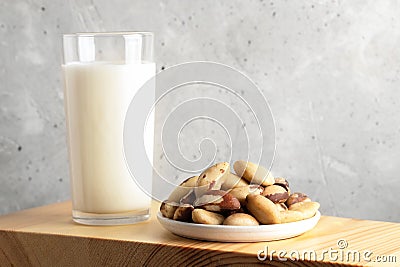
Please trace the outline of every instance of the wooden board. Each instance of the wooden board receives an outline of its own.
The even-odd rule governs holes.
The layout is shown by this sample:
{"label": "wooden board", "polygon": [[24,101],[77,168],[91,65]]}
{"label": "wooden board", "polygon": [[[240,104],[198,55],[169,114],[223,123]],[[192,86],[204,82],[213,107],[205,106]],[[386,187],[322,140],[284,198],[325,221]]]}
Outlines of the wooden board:
{"label": "wooden board", "polygon": [[[273,266],[310,266],[345,265],[400,266],[400,224],[323,216],[317,226],[313,230],[295,238],[270,242],[248,243],[224,243],[197,241],[176,236],[162,228],[155,217],[159,204],[154,201],[152,218],[148,221],[134,225],[120,226],[85,226],[74,223],[71,218],[71,202],[64,202],[18,212],[0,217],[0,266],[101,266],[105,265],[132,266],[205,266],[255,264],[267,264]],[[268,258],[263,261],[258,260],[257,253],[268,248]],[[345,239],[348,245],[345,249],[339,249],[337,242],[341,239]],[[368,253],[372,252],[370,258],[375,261],[368,262],[363,259],[363,253]],[[286,251],[283,261],[279,259],[277,252],[271,253],[271,251]],[[360,252],[360,262],[353,260],[353,251]],[[310,254],[301,255],[305,252],[314,252],[317,257],[316,261]],[[392,261],[384,264],[376,261],[378,255],[380,260]],[[329,252],[333,250],[339,251],[336,253]],[[292,261],[291,256],[297,259]],[[348,261],[346,253],[350,256]]]}

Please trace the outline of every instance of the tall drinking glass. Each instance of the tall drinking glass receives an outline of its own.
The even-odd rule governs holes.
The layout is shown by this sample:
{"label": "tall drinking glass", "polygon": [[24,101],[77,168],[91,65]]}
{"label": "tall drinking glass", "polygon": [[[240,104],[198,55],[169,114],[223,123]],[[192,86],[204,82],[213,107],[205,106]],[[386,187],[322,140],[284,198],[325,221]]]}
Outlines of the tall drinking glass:
{"label": "tall drinking glass", "polygon": [[[124,120],[128,107],[136,92],[143,84],[155,74],[155,64],[153,60],[153,34],[149,32],[116,32],[112,33],[86,33],[68,34],[63,36],[64,63],[62,67],[65,81],[64,91],[68,136],[69,160],[73,208],[72,213],[74,222],[93,225],[109,225],[134,223],[148,219],[151,202],[151,197],[142,191],[131,176],[124,158],[123,139]],[[153,171],[149,170],[149,182]]]}

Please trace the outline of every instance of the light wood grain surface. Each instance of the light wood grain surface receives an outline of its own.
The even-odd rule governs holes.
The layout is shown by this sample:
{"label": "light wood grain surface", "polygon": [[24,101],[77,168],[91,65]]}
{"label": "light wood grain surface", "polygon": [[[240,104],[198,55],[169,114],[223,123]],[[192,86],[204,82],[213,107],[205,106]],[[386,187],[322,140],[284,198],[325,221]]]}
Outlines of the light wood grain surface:
{"label": "light wood grain surface", "polygon": [[[323,216],[316,228],[300,236],[291,239],[269,242],[247,243],[224,243],[197,241],[176,236],[162,228],[155,217],[159,204],[154,201],[152,218],[148,221],[134,225],[120,226],[85,226],[74,223],[71,218],[71,202],[65,202],[18,212],[0,217],[0,266],[101,266],[105,265],[120,266],[200,266],[268,264],[270,266],[318,266],[335,265],[400,266],[400,224]],[[286,251],[286,261],[279,261],[277,252],[270,261],[271,252],[265,261],[260,261],[257,257],[258,251],[267,249],[271,251]],[[318,260],[304,260],[300,258],[295,261],[289,259],[289,252],[293,255],[307,251],[315,251]],[[351,256],[349,261],[346,254],[357,250],[361,255],[360,263]],[[337,243],[339,239],[345,239],[348,244],[347,248],[340,250]],[[365,261],[363,253],[373,252],[370,256],[371,262]],[[338,250],[338,254],[333,252],[332,257],[328,254],[330,250]],[[379,260],[393,261],[384,263],[376,262]],[[345,254],[342,260],[341,251]]]}

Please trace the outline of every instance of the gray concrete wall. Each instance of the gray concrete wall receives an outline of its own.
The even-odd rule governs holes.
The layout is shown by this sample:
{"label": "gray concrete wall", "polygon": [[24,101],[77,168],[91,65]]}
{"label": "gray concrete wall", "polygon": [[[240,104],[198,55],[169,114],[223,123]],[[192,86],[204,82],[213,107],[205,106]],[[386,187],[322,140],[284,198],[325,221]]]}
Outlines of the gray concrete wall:
{"label": "gray concrete wall", "polygon": [[[207,60],[221,62],[241,70],[255,81],[268,99],[275,117],[277,133],[277,149],[273,170],[291,180],[293,188],[308,193],[322,204],[322,213],[328,215],[400,222],[400,206],[397,195],[400,190],[399,176],[400,170],[400,25],[400,5],[398,1],[213,1],[154,1],[104,1],[25,1],[17,0],[0,2],[0,214],[69,199],[69,187],[61,70],[61,34],[82,31],[146,30],[156,32],[155,46],[158,69],[191,60]],[[164,164],[161,159],[157,164]]]}

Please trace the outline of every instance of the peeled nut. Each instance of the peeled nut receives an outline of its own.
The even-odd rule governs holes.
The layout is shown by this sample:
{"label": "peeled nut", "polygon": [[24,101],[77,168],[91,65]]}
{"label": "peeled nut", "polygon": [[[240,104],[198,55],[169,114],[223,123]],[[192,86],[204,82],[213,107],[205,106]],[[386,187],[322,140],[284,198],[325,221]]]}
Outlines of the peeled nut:
{"label": "peeled nut", "polygon": [[249,185],[248,184],[248,182],[244,179],[237,175],[229,172],[226,176],[225,180],[221,187],[222,190],[228,190],[234,188],[245,186]]}
{"label": "peeled nut", "polygon": [[179,186],[175,188],[168,198],[169,201],[174,202],[180,203],[182,198],[188,194],[196,185],[197,184],[198,176],[195,176],[191,177],[182,182]]}
{"label": "peeled nut", "polygon": [[288,181],[285,178],[281,177],[277,177],[274,179],[275,181],[274,185],[278,185],[281,186],[286,189],[286,190],[289,194],[290,196],[290,190]]}
{"label": "peeled nut", "polygon": [[271,173],[266,169],[265,168],[254,163],[241,160],[234,162],[234,169],[237,175],[241,176],[245,179],[250,183],[259,184],[266,186],[274,184],[275,180]]}
{"label": "peeled nut", "polygon": [[273,202],[267,198],[261,195],[249,194],[247,197],[247,208],[251,213],[260,223],[265,224],[276,224],[280,223],[280,214],[278,210]]}
{"label": "peeled nut", "polygon": [[280,211],[284,211],[288,210],[287,206],[283,203],[277,203],[275,204],[278,210],[278,211],[282,212]]}
{"label": "peeled nut", "polygon": [[171,202],[167,200],[163,202],[162,203],[160,207],[160,211],[164,217],[171,219],[172,219],[176,210],[179,205],[180,204],[175,202]]}
{"label": "peeled nut", "polygon": [[205,170],[198,176],[190,177],[181,183],[160,206],[160,212],[164,217],[179,221],[216,225],[253,226],[264,224],[274,224],[295,222],[313,217],[321,205],[317,202],[312,202],[308,196],[298,192],[291,194],[288,181],[282,177],[274,177],[269,171],[263,167],[251,162],[240,160],[234,163],[233,167],[236,174],[231,173],[229,163],[225,162],[218,163]]}
{"label": "peeled nut", "polygon": [[246,186],[233,188],[229,193],[231,194],[238,199],[241,205],[244,206],[246,205],[246,198],[248,194],[260,194],[264,191],[263,187],[256,185],[248,185]]}
{"label": "peeled nut", "polygon": [[195,189],[195,193],[197,197],[199,197],[209,190],[219,190],[224,182],[226,177],[229,172],[229,163],[225,162],[221,162],[223,163],[218,163],[212,166],[207,169],[201,174],[200,175]]}
{"label": "peeled nut", "polygon": [[204,194],[200,197],[195,200],[194,205],[196,207],[200,207],[210,211],[220,212],[226,210],[236,210],[240,209],[240,203],[237,198],[236,198],[231,194],[221,190],[211,190]]}
{"label": "peeled nut", "polygon": [[304,219],[302,212],[294,210],[287,210],[285,211],[281,211],[280,213],[281,223],[287,223],[292,222],[299,221]]}
{"label": "peeled nut", "polygon": [[192,213],[192,218],[193,222],[203,224],[207,224],[218,225],[222,224],[224,220],[224,216],[223,216],[220,214],[219,214],[202,209],[194,209]]}
{"label": "peeled nut", "polygon": [[303,219],[307,219],[313,217],[316,213],[320,206],[321,205],[317,202],[306,202],[302,201],[304,202],[299,202],[291,205],[289,208],[289,210],[296,211],[298,211],[302,213]]}
{"label": "peeled nut", "polygon": [[235,213],[226,218],[223,223],[224,225],[243,226],[255,226],[259,225],[259,222],[252,216],[248,214],[244,213]]}
{"label": "peeled nut", "polygon": [[309,202],[311,201],[306,194],[301,193],[297,192],[296,192],[289,196],[289,197],[286,202],[286,205],[289,206],[290,206],[296,203],[301,202]]}
{"label": "peeled nut", "polygon": [[288,199],[289,195],[287,191],[282,187],[278,185],[272,185],[264,188],[262,195],[266,197],[275,203],[283,203]]}
{"label": "peeled nut", "polygon": [[174,214],[173,219],[179,221],[190,222],[192,218],[192,212],[194,208],[192,205],[188,204],[182,204],[175,210]]}

